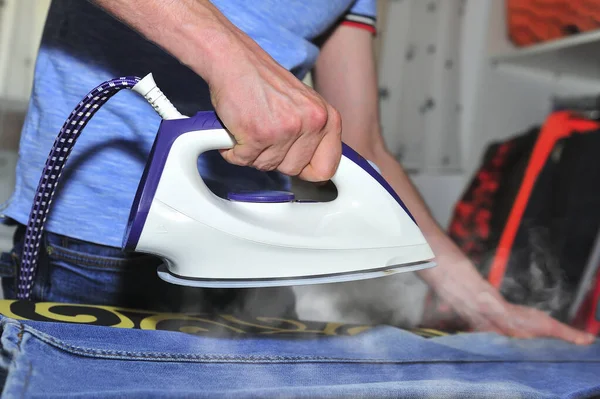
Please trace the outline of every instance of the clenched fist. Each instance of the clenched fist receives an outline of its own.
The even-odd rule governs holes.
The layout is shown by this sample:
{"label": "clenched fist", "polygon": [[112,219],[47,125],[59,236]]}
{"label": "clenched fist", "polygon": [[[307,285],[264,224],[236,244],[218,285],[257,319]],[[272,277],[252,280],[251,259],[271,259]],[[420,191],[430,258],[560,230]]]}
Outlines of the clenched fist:
{"label": "clenched fist", "polygon": [[220,71],[214,71],[209,82],[213,104],[218,115],[238,144],[233,148],[221,151],[223,157],[230,163],[242,166],[251,166],[263,171],[278,171],[284,174],[315,182],[329,180],[336,171],[341,155],[341,115],[312,89],[304,84],[292,74],[278,64],[252,40],[240,34],[237,41],[229,47],[227,67]]}

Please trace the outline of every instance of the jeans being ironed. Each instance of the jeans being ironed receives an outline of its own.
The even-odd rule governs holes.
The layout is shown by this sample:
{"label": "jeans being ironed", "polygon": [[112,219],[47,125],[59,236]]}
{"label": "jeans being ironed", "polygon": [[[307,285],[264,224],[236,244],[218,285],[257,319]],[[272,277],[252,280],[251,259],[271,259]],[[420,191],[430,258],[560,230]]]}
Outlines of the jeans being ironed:
{"label": "jeans being ironed", "polygon": [[76,398],[216,398],[227,397],[294,398],[298,397],[339,398],[373,397],[380,398],[589,398],[600,396],[600,348],[598,344],[582,347],[555,340],[515,340],[490,334],[465,334],[426,338],[395,328],[382,326],[351,333],[303,337],[299,334],[242,334],[226,338],[195,333],[120,328],[68,323],[20,321],[0,316],[0,370],[5,377],[2,398],[39,397]]}
{"label": "jeans being ironed", "polygon": [[[41,247],[38,270],[34,282],[32,300],[36,301],[104,305],[161,311],[184,312],[223,312],[291,317],[295,316],[295,300],[291,288],[229,289],[205,289],[179,286],[167,283],[159,278],[156,271],[162,260],[151,255],[123,253],[121,249],[93,244],[50,233],[45,233]],[[11,299],[16,298],[16,283],[25,227],[19,225],[14,236],[14,246],[11,252],[2,254],[0,260],[0,273],[5,298]]]}

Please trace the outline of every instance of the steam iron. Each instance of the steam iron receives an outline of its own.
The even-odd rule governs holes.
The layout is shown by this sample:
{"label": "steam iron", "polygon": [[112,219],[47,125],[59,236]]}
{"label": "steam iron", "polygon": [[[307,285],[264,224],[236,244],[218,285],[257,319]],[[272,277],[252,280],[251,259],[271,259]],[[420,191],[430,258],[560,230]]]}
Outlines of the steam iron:
{"label": "steam iron", "polygon": [[186,286],[232,288],[295,285],[348,281],[389,275],[400,272],[413,271],[433,266],[434,255],[411,214],[393,189],[369,163],[347,145],[343,145],[342,159],[332,180],[339,193],[334,200],[326,202],[297,201],[291,192],[232,192],[225,198],[218,197],[206,185],[197,171],[197,158],[205,151],[232,148],[236,142],[213,112],[200,112],[190,118],[179,114],[148,75],[132,88],[152,102],[163,118],[133,203],[123,242],[123,249],[157,255],[165,260],[157,274],[167,282]]}
{"label": "steam iron", "polygon": [[148,253],[161,257],[165,261],[158,271],[159,277],[168,282],[185,286],[230,288],[296,285],[347,281],[378,277],[432,267],[434,255],[412,216],[396,193],[371,165],[348,146],[344,145],[342,159],[332,181],[337,187],[338,197],[328,202],[297,201],[291,192],[229,193],[227,198],[218,197],[206,186],[197,170],[197,158],[205,151],[232,148],[235,142],[213,112],[200,112],[191,117],[181,115],[157,86],[152,73],[141,79],[134,76],[119,77],[102,83],[88,93],[66,119],[51,149],[38,184],[26,229],[17,288],[18,299],[30,299],[37,270],[45,224],[58,183],[68,158],[83,129],[104,103],[121,90],[129,89],[143,96],[162,118],[160,126],[133,203],[122,245],[124,250]]}

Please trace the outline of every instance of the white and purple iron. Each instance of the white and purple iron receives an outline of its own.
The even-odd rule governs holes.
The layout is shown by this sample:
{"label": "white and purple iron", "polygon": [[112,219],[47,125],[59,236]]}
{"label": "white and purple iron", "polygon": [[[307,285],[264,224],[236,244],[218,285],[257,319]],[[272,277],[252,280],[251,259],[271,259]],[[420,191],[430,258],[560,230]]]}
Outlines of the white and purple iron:
{"label": "white and purple iron", "polygon": [[347,145],[343,145],[343,156],[332,181],[336,186],[338,194],[334,200],[327,202],[297,201],[291,192],[253,192],[229,193],[227,200],[217,196],[204,183],[197,170],[197,158],[205,151],[231,148],[236,143],[213,112],[200,112],[191,117],[181,116],[157,88],[149,74],[133,88],[154,104],[161,98],[160,112],[163,118],[133,204],[123,245],[128,250],[153,254],[166,260],[158,272],[161,278],[175,284],[202,287],[261,287],[347,281],[382,276],[402,271],[412,271],[432,266],[433,253],[410,213],[392,188],[370,164]]}
{"label": "white and purple iron", "polygon": [[337,198],[327,202],[297,201],[291,192],[256,192],[230,193],[227,198],[218,197],[206,186],[198,172],[197,159],[205,151],[232,148],[236,142],[212,112],[200,112],[191,117],[181,115],[164,95],[149,74],[145,78],[125,77],[105,82],[90,92],[73,111],[63,126],[47,160],[38,188],[27,228],[18,285],[18,297],[24,299],[29,298],[33,279],[36,272],[39,246],[44,225],[60,174],[75,142],[81,131],[100,106],[121,89],[131,89],[145,97],[163,119],[161,123],[133,203],[123,242],[123,250],[153,254],[165,260],[157,272],[164,281],[185,286],[230,288],[296,285],[347,281],[371,278],[432,267],[434,255],[411,214],[393,189],[368,162],[345,144],[341,161],[332,181],[337,189]]}

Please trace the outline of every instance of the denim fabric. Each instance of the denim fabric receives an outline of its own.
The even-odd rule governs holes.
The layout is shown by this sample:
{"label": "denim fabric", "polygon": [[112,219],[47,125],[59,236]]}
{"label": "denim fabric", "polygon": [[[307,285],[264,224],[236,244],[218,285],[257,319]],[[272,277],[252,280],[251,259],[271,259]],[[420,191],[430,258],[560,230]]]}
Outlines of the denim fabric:
{"label": "denim fabric", "polygon": [[588,398],[600,395],[600,344],[578,347],[556,340],[519,341],[490,334],[464,334],[428,339],[396,328],[376,327],[351,336],[329,336],[306,339],[274,335],[221,338],[167,331],[153,331],[50,322],[19,321],[1,317],[2,371],[6,376],[2,398],[41,397],[163,398],[182,397],[209,398],[232,397],[332,397],[485,398]]}
{"label": "denim fabric", "polygon": [[[295,301],[292,288],[230,289],[203,289],[178,286],[164,282],[157,276],[156,269],[162,260],[152,256],[141,254],[124,253],[120,249],[88,243],[51,233],[45,233],[32,297],[32,301],[43,301],[115,306],[173,312],[208,312],[217,311],[235,314],[254,314],[259,311],[261,315],[295,317]],[[0,262],[0,270],[5,299],[16,299],[15,285],[23,241],[24,226],[19,226],[15,234],[13,251],[1,255]]]}

